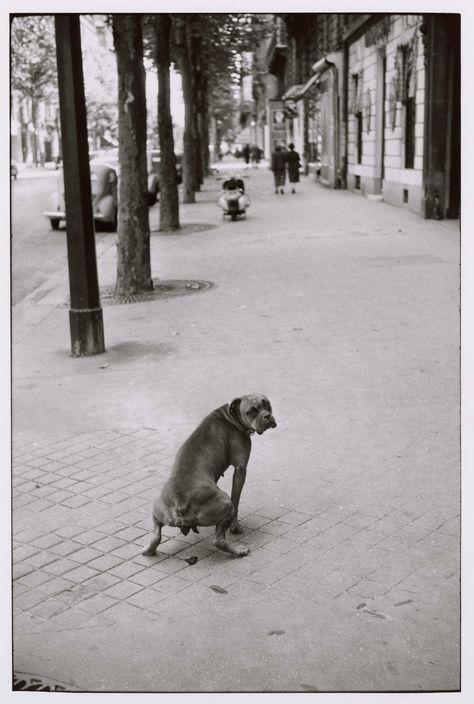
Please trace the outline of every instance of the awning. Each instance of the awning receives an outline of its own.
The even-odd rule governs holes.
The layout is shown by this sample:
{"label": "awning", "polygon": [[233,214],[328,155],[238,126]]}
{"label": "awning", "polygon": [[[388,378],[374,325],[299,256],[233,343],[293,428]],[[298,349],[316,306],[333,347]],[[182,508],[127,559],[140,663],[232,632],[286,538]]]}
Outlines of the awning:
{"label": "awning", "polygon": [[297,99],[302,99],[305,95],[313,86],[319,79],[319,72],[317,73],[312,75],[311,77],[302,88],[299,94]]}
{"label": "awning", "polygon": [[292,86],[283,94],[282,99],[285,100],[290,100],[294,101],[299,99],[299,94],[303,88],[303,84],[296,84]]}

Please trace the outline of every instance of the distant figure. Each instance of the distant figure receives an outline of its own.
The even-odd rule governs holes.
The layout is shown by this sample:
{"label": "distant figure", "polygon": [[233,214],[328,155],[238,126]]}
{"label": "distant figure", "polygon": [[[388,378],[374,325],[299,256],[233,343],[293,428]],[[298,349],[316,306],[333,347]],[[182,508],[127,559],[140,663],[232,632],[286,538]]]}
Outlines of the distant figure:
{"label": "distant figure", "polygon": [[286,154],[282,149],[281,145],[277,144],[272,155],[271,170],[273,171],[275,188],[275,193],[278,194],[280,188],[280,193],[284,194],[283,186],[285,185],[286,179]]}
{"label": "distant figure", "polygon": [[244,158],[246,164],[250,163],[249,162],[250,154],[250,149],[249,144],[245,144],[245,145],[242,150],[242,154]]}
{"label": "distant figure", "polygon": [[253,168],[254,164],[256,168],[260,160],[260,149],[257,145],[254,145],[251,147],[250,154],[252,166]]}
{"label": "distant figure", "polygon": [[[298,152],[294,148],[294,144],[290,142],[289,147],[289,151],[286,155],[286,159],[288,166],[288,174],[290,183],[294,184],[299,182],[300,157]],[[292,193],[295,193],[295,188],[293,185],[292,189]]]}

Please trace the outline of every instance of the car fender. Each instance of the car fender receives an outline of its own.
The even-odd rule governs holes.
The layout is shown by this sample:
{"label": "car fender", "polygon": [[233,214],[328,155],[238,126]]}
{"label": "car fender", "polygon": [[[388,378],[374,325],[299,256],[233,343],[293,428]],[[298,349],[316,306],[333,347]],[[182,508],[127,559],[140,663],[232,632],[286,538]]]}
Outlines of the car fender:
{"label": "car fender", "polygon": [[147,183],[147,188],[149,193],[154,194],[158,192],[159,190],[159,179],[157,175],[155,174],[151,174],[148,176]]}
{"label": "car fender", "polygon": [[114,197],[111,195],[106,195],[100,199],[98,205],[96,209],[103,217],[108,219],[112,221],[114,219],[114,215],[116,206]]}

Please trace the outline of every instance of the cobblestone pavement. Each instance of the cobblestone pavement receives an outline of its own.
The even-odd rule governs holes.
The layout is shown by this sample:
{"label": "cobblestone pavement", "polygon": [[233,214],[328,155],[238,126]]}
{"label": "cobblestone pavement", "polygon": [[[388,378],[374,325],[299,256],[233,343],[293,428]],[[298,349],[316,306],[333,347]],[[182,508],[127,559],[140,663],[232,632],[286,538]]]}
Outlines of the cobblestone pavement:
{"label": "cobblestone pavement", "polygon": [[[390,298],[417,283],[411,265],[446,257],[455,266],[456,250],[438,222],[431,240],[424,233],[431,227],[405,212],[357,199],[377,237],[386,228],[412,227],[413,237],[399,281],[393,274],[390,245],[370,263],[371,285],[380,276],[379,296],[353,303],[354,291],[361,295],[347,251],[360,262],[369,251],[357,224],[339,226],[340,244],[329,239],[330,217],[318,236],[317,257],[306,263],[317,268],[316,282],[292,268],[288,236],[278,238],[278,226],[287,228],[295,208],[278,202],[268,229],[244,222],[234,241],[221,242],[219,229],[200,244],[190,238],[178,271],[170,269],[169,278],[180,276],[217,280],[221,269],[227,277],[217,291],[199,295],[200,318],[195,311],[196,298],[166,303],[166,319],[156,314],[158,303],[146,303],[107,312],[108,370],[95,360],[60,359],[56,330],[61,311],[39,316],[37,306],[30,333],[24,317],[17,327],[16,397],[19,408],[13,435],[13,606],[16,671],[54,677],[84,691],[405,691],[453,690],[459,686],[459,492],[456,403],[456,339],[446,347],[453,321],[451,288],[435,293],[420,336],[412,331],[438,280],[423,268],[423,290],[404,313]],[[270,392],[279,428],[255,440],[241,506],[244,535],[233,538],[251,547],[249,556],[236,560],[213,548],[211,527],[185,536],[167,527],[156,558],[141,555],[151,527],[151,504],[172,463],[176,451],[202,413],[230,399],[231,388]],[[242,275],[238,299],[230,274],[239,256],[252,259],[264,273],[257,286],[259,306],[252,310],[254,270]],[[273,284],[263,245],[271,244],[278,277],[286,268],[289,296],[267,295]],[[298,218],[312,228],[308,192],[320,199],[335,196],[303,180]],[[268,173],[254,176],[254,218],[267,198]],[[165,271],[179,244],[163,237],[160,266]],[[215,185],[201,195],[201,217],[210,220]],[[347,283],[339,285],[339,298],[330,293],[337,257]],[[223,390],[202,398],[201,374]],[[157,338],[167,342],[159,361],[147,347]],[[349,195],[340,193],[341,215],[351,221]],[[307,255],[314,246],[301,223],[300,243]],[[130,331],[130,348],[120,341],[121,325]],[[40,342],[45,355],[40,364],[35,350]],[[309,300],[301,302],[302,276]],[[234,262],[223,258],[224,247],[230,248]],[[54,384],[67,385],[67,398]],[[249,349],[240,349],[241,339],[248,340]],[[438,316],[446,323],[444,338]],[[437,363],[447,372],[437,376]]]}

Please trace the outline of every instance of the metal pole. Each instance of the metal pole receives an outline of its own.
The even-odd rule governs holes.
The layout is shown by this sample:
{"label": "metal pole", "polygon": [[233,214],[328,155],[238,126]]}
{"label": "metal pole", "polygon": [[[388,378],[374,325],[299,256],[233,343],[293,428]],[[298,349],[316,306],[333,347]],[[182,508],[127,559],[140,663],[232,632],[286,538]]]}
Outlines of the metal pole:
{"label": "metal pole", "polygon": [[79,14],[74,14],[55,15],[55,26],[64,177],[68,261],[70,289],[70,319],[71,349],[74,356],[92,355],[105,351],[102,313],[99,296],[88,152],[87,127],[82,62]]}

